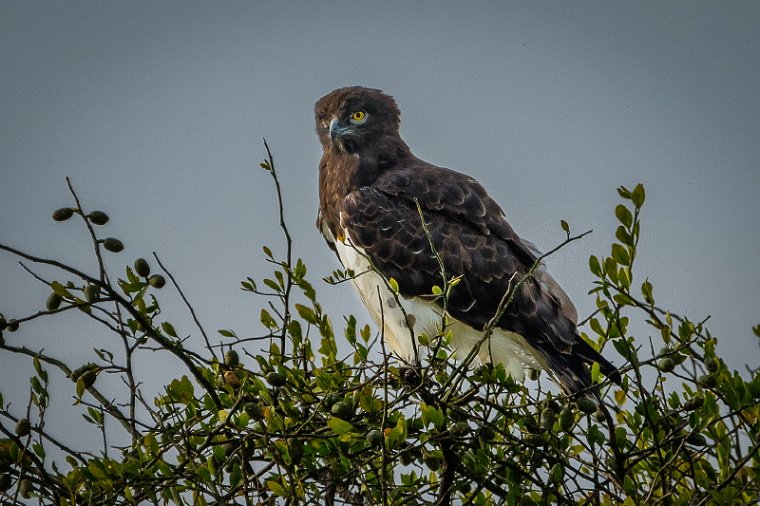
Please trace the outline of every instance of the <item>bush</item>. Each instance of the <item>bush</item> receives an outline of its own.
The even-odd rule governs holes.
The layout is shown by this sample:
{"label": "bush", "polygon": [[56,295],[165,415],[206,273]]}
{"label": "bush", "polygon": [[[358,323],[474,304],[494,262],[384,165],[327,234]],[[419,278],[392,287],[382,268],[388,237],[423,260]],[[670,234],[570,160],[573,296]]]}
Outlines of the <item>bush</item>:
{"label": "bush", "polygon": [[[615,215],[620,223],[609,255],[589,259],[597,310],[588,320],[586,339],[599,349],[609,344],[624,358],[615,358],[625,376],[621,385],[611,385],[592,369],[594,380],[599,382],[601,404],[589,399],[570,399],[538,383],[516,384],[502,367],[482,366],[473,369],[450,359],[445,336],[426,336],[432,344],[418,367],[407,367],[383,353],[382,340],[367,326],[359,328],[353,316],[344,317],[338,329],[323,310],[303,262],[295,257],[284,221],[286,256],[278,259],[266,245],[263,253],[275,268],[271,277],[261,280],[246,279],[241,286],[261,300],[260,321],[267,332],[254,338],[241,338],[231,330],[220,330],[216,345],[198,323],[205,348],[192,350],[168,321],[161,321],[159,291],[168,280],[179,289],[158,260],[137,259],[115,282],[104,266],[102,256],[123,250],[122,241],[97,233],[109,218],[100,211],[86,213],[72,188],[75,206],[54,212],[58,222],[78,216],[92,237],[98,263],[95,275],[0,244],[0,249],[29,262],[58,267],[62,280],[44,280],[52,290],[45,311],[1,317],[0,350],[32,358],[31,394],[26,411],[8,411],[0,395],[0,499],[13,505],[25,498],[56,505],[165,503],[180,504],[415,504],[419,503],[512,504],[754,504],[760,500],[759,416],[760,378],[756,369],[745,379],[715,355],[716,340],[704,325],[657,307],[651,281],[635,281],[634,271],[645,193],[641,184],[632,190],[621,187]],[[18,344],[14,331],[39,318],[52,318],[74,310],[106,327],[116,338],[114,347],[98,349],[85,365],[64,363],[47,350],[32,350]],[[53,437],[55,421],[50,412],[49,381],[66,376],[75,395],[74,408],[104,434],[103,445],[74,449]],[[166,385],[152,402],[143,397],[132,361],[139,350],[157,348],[170,352],[187,373]],[[101,391],[101,375],[122,380],[130,394],[123,404],[113,404]],[[116,450],[106,447],[106,430],[125,433],[130,443]],[[637,339],[628,332],[634,320],[646,322],[656,338]],[[338,284],[354,274],[337,270],[328,280]],[[271,154],[261,166],[278,182]],[[339,352],[335,336],[348,344],[348,352]]]}

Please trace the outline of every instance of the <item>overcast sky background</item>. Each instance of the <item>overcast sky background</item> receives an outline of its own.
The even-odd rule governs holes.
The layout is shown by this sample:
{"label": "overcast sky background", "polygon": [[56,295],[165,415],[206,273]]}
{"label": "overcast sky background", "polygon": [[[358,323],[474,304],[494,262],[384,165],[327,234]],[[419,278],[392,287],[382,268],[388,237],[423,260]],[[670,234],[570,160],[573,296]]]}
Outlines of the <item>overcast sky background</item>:
{"label": "overcast sky background", "polygon": [[[255,330],[262,302],[239,291],[239,280],[269,273],[260,248],[265,243],[282,252],[271,179],[257,166],[266,154],[260,139],[267,137],[279,170],[296,254],[307,263],[321,299],[339,329],[342,313],[354,313],[369,321],[349,286],[327,286],[319,280],[338,266],[314,226],[317,204],[317,167],[321,152],[314,130],[313,103],[336,87],[357,84],[380,88],[395,96],[402,110],[401,134],[418,157],[476,176],[503,207],[516,231],[546,251],[563,240],[559,219],[568,220],[576,233],[593,228],[593,234],[549,259],[550,270],[573,298],[582,317],[593,311],[588,256],[607,253],[615,229],[616,186],[643,182],[647,189],[636,281],[652,280],[658,304],[699,320],[711,314],[710,328],[734,366],[759,363],[760,350],[749,328],[760,321],[760,5],[756,2],[224,2],[97,2],[1,2],[0,15],[0,241],[35,254],[61,259],[96,273],[87,234],[74,220],[56,225],[49,216],[55,208],[72,204],[63,177],[70,176],[86,207],[107,211],[113,221],[98,231],[123,239],[127,250],[108,259],[117,274],[135,258],[156,251],[181,284],[208,329],[231,328],[244,335]],[[76,364],[112,338],[80,318],[65,317],[58,323],[32,324],[9,339],[45,349]],[[48,289],[25,274],[10,255],[0,253],[0,312],[13,318],[43,306]],[[23,402],[28,374],[18,374],[19,358],[0,355],[0,391]],[[200,339],[175,297],[166,293],[166,317],[200,345]],[[180,372],[164,354],[144,361],[144,371],[159,384]],[[73,389],[68,383],[55,402],[69,404]],[[649,329],[638,325],[639,337],[646,338]]]}

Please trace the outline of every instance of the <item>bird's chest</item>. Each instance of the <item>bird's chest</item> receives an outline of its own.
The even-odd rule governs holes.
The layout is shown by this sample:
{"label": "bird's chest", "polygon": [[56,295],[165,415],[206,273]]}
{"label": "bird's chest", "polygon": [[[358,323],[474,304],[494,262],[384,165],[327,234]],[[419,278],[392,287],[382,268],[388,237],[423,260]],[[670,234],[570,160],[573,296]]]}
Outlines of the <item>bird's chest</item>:
{"label": "bird's chest", "polygon": [[416,336],[423,334],[434,337],[442,325],[442,313],[438,306],[418,298],[405,298],[390,289],[389,281],[373,269],[370,261],[361,248],[353,246],[345,233],[335,241],[336,251],[344,268],[351,271],[353,275],[351,282],[371,316],[383,333],[383,338],[396,355],[410,362],[416,357],[415,348]]}

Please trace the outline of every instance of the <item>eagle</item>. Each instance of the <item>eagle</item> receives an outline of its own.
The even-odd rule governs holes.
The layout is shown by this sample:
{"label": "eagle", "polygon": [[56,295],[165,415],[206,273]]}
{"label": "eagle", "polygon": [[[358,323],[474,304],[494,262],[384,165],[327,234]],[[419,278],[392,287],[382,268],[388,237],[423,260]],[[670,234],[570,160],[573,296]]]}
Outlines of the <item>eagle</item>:
{"label": "eagle", "polygon": [[[502,209],[473,177],[418,159],[399,135],[400,111],[394,99],[380,90],[356,86],[337,89],[319,99],[315,106],[316,129],[323,151],[319,167],[319,205],[317,227],[336,254],[389,348],[400,360],[412,364],[418,362],[421,335],[430,339],[450,331],[450,344],[454,357],[461,359],[472,352],[481,364],[501,364],[514,379],[522,382],[528,370],[546,370],[565,392],[578,393],[591,387],[590,365],[598,362],[600,371],[617,383],[621,379],[616,368],[580,337],[577,327],[577,312],[567,295],[541,264],[528,275],[539,256],[532,244],[522,239],[508,222]],[[508,292],[511,299],[505,308],[498,308]]]}

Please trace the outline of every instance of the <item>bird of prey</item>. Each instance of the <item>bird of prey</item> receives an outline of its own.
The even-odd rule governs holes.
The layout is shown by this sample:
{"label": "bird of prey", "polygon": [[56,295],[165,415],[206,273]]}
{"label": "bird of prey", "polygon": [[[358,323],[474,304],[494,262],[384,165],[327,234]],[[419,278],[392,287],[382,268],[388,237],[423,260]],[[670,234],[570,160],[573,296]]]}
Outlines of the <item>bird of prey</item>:
{"label": "bird of prey", "polygon": [[[380,90],[355,86],[337,89],[321,98],[315,105],[316,129],[324,151],[319,166],[319,209],[317,226],[345,268],[353,272],[352,282],[392,352],[405,362],[414,362],[419,354],[419,335],[437,336],[446,320],[445,332],[451,332],[450,344],[456,358],[464,357],[481,342],[476,358],[482,363],[502,364],[512,377],[522,382],[526,370],[547,370],[567,393],[579,392],[591,386],[589,366],[598,362],[601,371],[615,381],[620,379],[617,369],[581,338],[576,327],[577,313],[567,295],[542,266],[519,285],[539,257],[532,245],[519,237],[505,218],[503,210],[473,177],[417,159],[399,135],[400,111],[394,99]],[[513,298],[496,322],[486,343],[483,335],[508,290],[516,290]],[[445,286],[444,278],[457,280],[446,298],[432,295],[434,286]]]}

